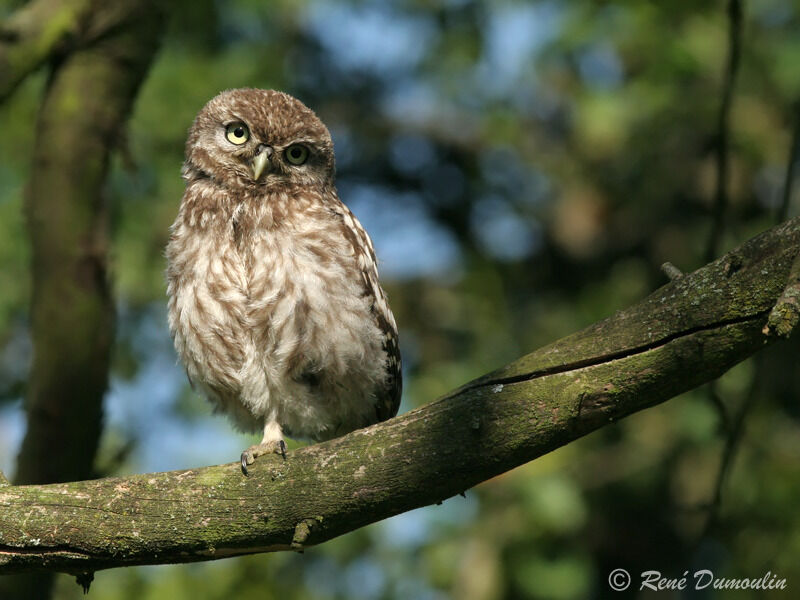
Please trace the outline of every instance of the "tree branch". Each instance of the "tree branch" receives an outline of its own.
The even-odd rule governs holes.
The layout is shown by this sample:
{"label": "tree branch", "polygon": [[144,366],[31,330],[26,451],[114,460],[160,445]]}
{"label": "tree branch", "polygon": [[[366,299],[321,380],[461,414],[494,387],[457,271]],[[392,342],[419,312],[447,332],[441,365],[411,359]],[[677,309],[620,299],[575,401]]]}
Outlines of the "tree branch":
{"label": "tree branch", "polygon": [[796,328],[800,319],[800,254],[798,254],[790,270],[786,287],[771,311],[765,329],[765,333],[782,337],[789,337]]}
{"label": "tree branch", "polygon": [[791,202],[793,194],[796,166],[800,158],[800,99],[793,104],[792,117],[794,123],[783,187],[781,202],[777,214],[777,222],[783,222],[788,216]]}
{"label": "tree branch", "polygon": [[712,225],[706,249],[706,260],[711,261],[718,253],[725,226],[725,214],[729,203],[728,178],[730,155],[730,116],[733,99],[733,94],[741,56],[742,12],[742,0],[729,0],[727,10],[729,24],[728,51],[721,103],[718,115],[717,126],[715,160],[717,180],[715,190]]}
{"label": "tree branch", "polygon": [[756,374],[752,379],[746,396],[725,430],[727,434],[719,466],[713,487],[714,491],[712,498],[708,506],[708,512],[702,537],[708,537],[719,522],[719,516],[723,498],[723,490],[742,440],[744,436],[746,419],[758,399],[760,377],[762,372],[763,360],[763,355],[758,355],[756,359]]}
{"label": "tree branch", "polygon": [[127,565],[191,562],[259,552],[299,549],[322,542],[362,526],[414,508],[438,502],[626,416],[711,380],[778,337],[763,333],[767,317],[786,286],[792,265],[800,250],[800,221],[799,217],[758,236],[712,264],[669,283],[638,304],[480,378],[434,402],[389,421],[328,442],[294,451],[284,460],[277,456],[258,459],[249,478],[242,477],[237,463],[190,470],[59,484],[0,487],[0,572],[58,570],[76,573]]}
{"label": "tree branch", "polygon": [[59,52],[65,51],[70,41],[77,37],[84,21],[91,8],[91,2],[87,0],[34,0],[21,8],[0,24],[0,101],[13,92],[16,87],[25,77]]}

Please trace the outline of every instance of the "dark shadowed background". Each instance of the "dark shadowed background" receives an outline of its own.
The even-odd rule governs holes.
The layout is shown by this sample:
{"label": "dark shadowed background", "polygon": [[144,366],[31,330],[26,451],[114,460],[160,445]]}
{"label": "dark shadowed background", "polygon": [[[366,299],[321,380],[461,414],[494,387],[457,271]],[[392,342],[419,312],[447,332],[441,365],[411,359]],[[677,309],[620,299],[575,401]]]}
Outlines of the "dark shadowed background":
{"label": "dark shadowed background", "polygon": [[[715,256],[779,220],[781,212],[797,215],[800,193],[787,188],[786,174],[800,111],[800,3],[787,0],[745,0],[738,44],[742,62],[731,80],[728,2],[685,0],[665,2],[406,0],[338,1],[173,1],[160,52],[136,101],[126,132],[121,131],[107,190],[112,222],[111,269],[118,319],[112,373],[96,470],[101,475],[177,469],[233,461],[248,442],[191,390],[173,351],[165,318],[164,248],[183,188],[180,172],[185,136],[193,117],[207,100],[226,87],[260,87],[286,90],[314,109],[332,131],[336,149],[339,193],[371,233],[400,330],[405,374],[402,413],[515,358],[627,306],[667,281],[659,266],[667,260],[689,272],[706,262],[719,187],[719,144],[729,148],[722,236],[711,248]],[[91,595],[111,599],[462,599],[606,597],[608,573],[619,566],[635,573],[654,568],[673,578],[702,567],[729,577],[760,577],[770,570],[800,587],[800,375],[797,339],[775,346],[723,376],[712,393],[703,388],[639,414],[444,502],[364,528],[301,554],[280,553],[191,565],[119,569],[97,573]],[[0,470],[12,476],[25,427],[23,405],[29,362],[30,250],[22,210],[38,107],[46,76],[42,73],[29,79],[0,108]],[[720,107],[728,81],[733,81],[729,126],[720,130]],[[81,597],[72,577],[58,578],[55,598]],[[0,18],[21,3],[1,2]]]}

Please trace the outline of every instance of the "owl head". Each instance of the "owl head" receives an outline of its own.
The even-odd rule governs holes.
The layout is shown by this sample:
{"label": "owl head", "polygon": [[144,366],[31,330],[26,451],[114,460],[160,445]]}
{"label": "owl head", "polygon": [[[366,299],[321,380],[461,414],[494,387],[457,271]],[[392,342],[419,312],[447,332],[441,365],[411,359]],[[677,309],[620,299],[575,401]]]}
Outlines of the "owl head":
{"label": "owl head", "polygon": [[289,185],[332,185],[335,172],[333,146],[330,133],[314,112],[294,97],[279,91],[243,88],[224,91],[209,101],[199,113],[189,131],[183,174],[187,180],[199,177],[210,177],[220,184],[232,188],[279,188]]}

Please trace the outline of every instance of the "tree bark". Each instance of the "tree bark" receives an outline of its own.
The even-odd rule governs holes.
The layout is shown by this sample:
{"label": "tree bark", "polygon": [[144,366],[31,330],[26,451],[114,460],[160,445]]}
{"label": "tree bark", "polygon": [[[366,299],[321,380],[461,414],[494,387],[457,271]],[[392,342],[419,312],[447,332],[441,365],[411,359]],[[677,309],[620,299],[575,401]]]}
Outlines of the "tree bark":
{"label": "tree bark", "polygon": [[[154,2],[147,0],[124,0],[108,3],[79,0],[37,0],[24,6],[0,27],[0,97],[11,92],[23,77],[43,63],[50,62],[49,77],[39,111],[31,173],[26,192],[26,213],[32,248],[32,272],[31,331],[34,353],[26,398],[27,430],[17,462],[16,484],[48,483],[90,478],[102,424],[102,399],[106,390],[114,323],[114,307],[107,275],[107,244],[108,224],[103,191],[111,152],[118,146],[131,106],[157,48],[163,19]],[[41,577],[0,581],[0,597],[47,598],[50,578]]]}
{"label": "tree bark", "polygon": [[[299,550],[401,512],[443,500],[641,409],[649,407],[715,378],[778,337],[767,325],[772,308],[797,286],[796,258],[800,255],[800,217],[768,231],[698,271],[673,280],[640,303],[482,377],[425,406],[384,423],[290,453],[285,460],[272,455],[256,460],[249,478],[241,475],[238,463],[189,470],[50,485],[0,487],[0,572],[54,570],[76,573],[127,565],[192,562],[259,552]],[[797,318],[780,313],[783,334],[797,329]]]}
{"label": "tree bark", "polygon": [[0,101],[12,93],[18,84],[30,73],[40,67],[59,53],[67,53],[71,45],[78,40],[82,28],[92,8],[91,0],[34,0],[21,8],[0,24]]}
{"label": "tree bark", "polygon": [[39,113],[31,174],[26,193],[26,212],[32,247],[33,286],[31,320],[34,354],[26,401],[28,429],[20,452],[16,483],[39,483],[76,480],[89,477],[101,427],[102,398],[107,386],[108,368],[113,331],[114,311],[107,274],[107,216],[103,189],[111,152],[119,145],[127,116],[157,47],[160,16],[148,2],[131,0],[106,6],[98,3],[82,22],[80,43],[73,51],[60,58],[52,69]]}

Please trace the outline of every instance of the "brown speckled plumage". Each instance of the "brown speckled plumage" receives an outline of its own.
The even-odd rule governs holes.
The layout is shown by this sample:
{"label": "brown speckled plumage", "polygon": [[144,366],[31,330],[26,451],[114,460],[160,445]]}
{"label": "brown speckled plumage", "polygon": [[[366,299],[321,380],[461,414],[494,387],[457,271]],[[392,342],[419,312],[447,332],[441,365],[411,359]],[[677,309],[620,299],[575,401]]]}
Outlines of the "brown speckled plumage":
{"label": "brown speckled plumage", "polygon": [[264,430],[263,442],[242,453],[243,470],[260,454],[284,451],[282,434],[322,441],[396,415],[401,395],[400,359],[395,321],[379,282],[375,255],[370,238],[348,208],[338,198],[334,184],[334,149],[327,129],[311,110],[289,95],[270,90],[240,89],[223,92],[202,108],[190,130],[183,173],[186,188],[167,248],[168,269],[169,323],[177,351],[193,384],[246,431]]}

